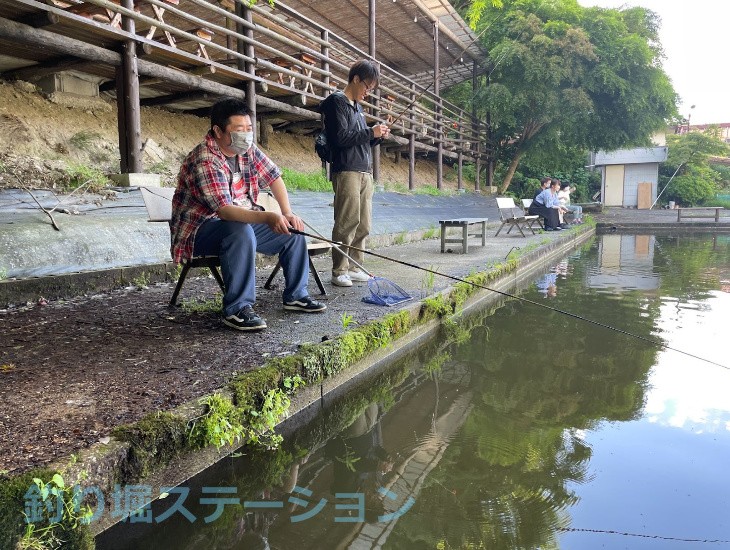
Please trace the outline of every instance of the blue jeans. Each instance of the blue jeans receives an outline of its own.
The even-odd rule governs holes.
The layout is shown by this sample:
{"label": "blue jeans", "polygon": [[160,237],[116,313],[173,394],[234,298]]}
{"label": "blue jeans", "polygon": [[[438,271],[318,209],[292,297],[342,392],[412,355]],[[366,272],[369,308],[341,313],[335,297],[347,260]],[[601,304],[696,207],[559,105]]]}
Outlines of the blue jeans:
{"label": "blue jeans", "polygon": [[571,212],[573,213],[574,217],[575,220],[582,219],[582,207],[578,205],[566,205],[565,208],[566,208]]}
{"label": "blue jeans", "polygon": [[259,252],[269,255],[278,254],[281,262],[286,284],[283,294],[283,301],[288,302],[300,299],[308,295],[307,286],[309,271],[307,245],[304,237],[300,235],[275,234],[266,224],[249,224],[212,218],[198,228],[195,236],[194,249],[194,256],[216,255],[220,256],[222,276],[226,289],[223,299],[223,316],[235,314],[246,305],[253,305],[256,299],[255,278],[255,253]]}

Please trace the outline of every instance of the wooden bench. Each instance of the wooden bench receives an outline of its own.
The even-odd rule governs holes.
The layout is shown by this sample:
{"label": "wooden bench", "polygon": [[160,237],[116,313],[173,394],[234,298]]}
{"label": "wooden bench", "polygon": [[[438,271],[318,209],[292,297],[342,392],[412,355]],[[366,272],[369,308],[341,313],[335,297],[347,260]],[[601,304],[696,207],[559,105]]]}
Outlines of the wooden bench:
{"label": "wooden bench", "polygon": [[[439,220],[441,231],[441,253],[446,252],[446,243],[461,243],[463,254],[468,253],[468,236],[481,237],[481,245],[486,247],[486,223],[489,218],[461,218],[459,219]],[[446,238],[447,228],[456,227],[461,229],[461,236],[457,238]],[[477,226],[478,231],[473,233],[468,233],[471,226]]]}
{"label": "wooden bench", "polygon": [[[720,221],[720,211],[725,209],[721,206],[708,206],[704,207],[695,207],[677,208],[677,221],[680,222],[682,218],[713,218],[716,223]],[[714,214],[706,211],[714,211]],[[685,212],[683,216],[683,211]]]}
{"label": "wooden bench", "polygon": [[506,224],[510,226],[506,233],[508,235],[515,226],[522,236],[526,238],[524,229],[530,230],[534,236],[535,232],[533,226],[535,223],[539,223],[539,216],[535,215],[528,215],[518,210],[513,198],[509,197],[498,197],[496,200],[500,214],[501,224],[495,235],[497,237]]}

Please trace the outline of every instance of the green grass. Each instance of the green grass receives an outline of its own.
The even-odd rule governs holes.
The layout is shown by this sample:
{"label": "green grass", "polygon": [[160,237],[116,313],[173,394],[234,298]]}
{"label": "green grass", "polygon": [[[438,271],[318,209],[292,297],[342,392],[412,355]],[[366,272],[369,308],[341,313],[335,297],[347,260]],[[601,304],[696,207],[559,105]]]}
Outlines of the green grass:
{"label": "green grass", "polygon": [[77,148],[82,150],[86,150],[92,145],[94,141],[101,140],[102,136],[98,132],[85,131],[81,131],[73,135],[69,140],[72,145]]}
{"label": "green grass", "polygon": [[282,168],[282,176],[288,190],[312,191],[327,192],[332,192],[332,185],[321,172],[309,173],[303,173],[286,168]]}
{"label": "green grass", "polygon": [[89,192],[97,192],[111,183],[105,174],[101,170],[83,164],[73,163],[69,163],[66,170],[69,179],[68,188],[73,189],[86,185]]}
{"label": "green grass", "polygon": [[422,194],[434,196],[447,196],[453,194],[450,190],[440,190],[436,187],[431,185],[427,185],[425,186],[414,189],[414,194]]}
{"label": "green grass", "polygon": [[727,209],[730,209],[730,200],[723,198],[715,198],[706,200],[704,205],[709,206],[721,206]]}
{"label": "green grass", "polygon": [[410,193],[410,191],[406,185],[398,182],[392,182],[388,181],[384,183],[386,189],[393,192],[399,193],[406,194]]}
{"label": "green grass", "polygon": [[425,231],[422,238],[425,240],[434,238],[435,237],[440,236],[440,232],[439,229],[434,226],[432,226],[427,230]]}

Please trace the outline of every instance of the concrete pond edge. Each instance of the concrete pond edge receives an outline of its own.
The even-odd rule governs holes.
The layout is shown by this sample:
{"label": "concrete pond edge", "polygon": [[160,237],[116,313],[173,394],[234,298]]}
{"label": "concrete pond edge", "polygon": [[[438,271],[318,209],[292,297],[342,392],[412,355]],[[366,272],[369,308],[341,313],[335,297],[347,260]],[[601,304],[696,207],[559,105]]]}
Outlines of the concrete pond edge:
{"label": "concrete pond edge", "polygon": [[[552,260],[583,244],[595,234],[595,226],[587,224],[567,231],[556,239],[543,240],[509,255],[504,262],[492,265],[490,269],[464,277],[467,283],[456,283],[439,292],[392,313],[386,311],[380,319],[344,332],[328,341],[302,347],[296,354],[270,359],[258,369],[241,374],[213,393],[190,401],[170,411],[151,413],[137,422],[115,428],[112,437],[54,463],[10,478],[0,478],[0,532],[5,533],[12,548],[25,527],[23,515],[24,497],[35,477],[47,481],[56,473],[61,473],[66,485],[94,486],[101,490],[107,503],[116,485],[132,484],[144,479],[146,483],[161,486],[175,486],[210,466],[241,445],[238,441],[220,446],[201,444],[200,439],[192,437],[191,425],[211,410],[204,402],[214,396],[224,402],[227,408],[222,417],[235,423],[252,410],[260,411],[265,393],[272,392],[290,401],[285,417],[292,417],[321,401],[325,396],[382,365],[391,362],[436,331],[448,317],[499,299],[521,280],[527,280]],[[106,514],[89,526],[81,526],[73,536],[79,539],[74,548],[93,548],[93,536],[107,529],[120,520]],[[307,383],[289,396],[283,387],[284,381],[299,375]],[[470,283],[486,286],[497,291],[484,290]]]}

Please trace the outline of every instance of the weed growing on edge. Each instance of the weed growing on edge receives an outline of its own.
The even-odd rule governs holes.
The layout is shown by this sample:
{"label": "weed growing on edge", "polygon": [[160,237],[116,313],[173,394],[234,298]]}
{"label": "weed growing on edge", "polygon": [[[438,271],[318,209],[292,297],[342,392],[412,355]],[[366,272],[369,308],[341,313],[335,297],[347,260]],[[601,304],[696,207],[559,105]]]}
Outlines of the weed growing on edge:
{"label": "weed growing on edge", "polygon": [[8,273],[6,268],[0,268],[0,281],[1,281],[7,278],[7,273]]}
{"label": "weed growing on edge", "polygon": [[148,288],[150,282],[150,278],[144,271],[140,275],[132,279],[132,284],[139,290],[143,290]]}
{"label": "weed growing on edge", "polygon": [[[429,295],[433,293],[435,282],[435,273],[429,272],[424,276],[423,283],[423,287],[427,295]],[[434,266],[430,265],[428,269],[434,270]]]}
{"label": "weed growing on edge", "polygon": [[423,240],[431,239],[435,237],[439,236],[439,229],[434,226],[429,227],[423,234]]}
{"label": "weed growing on edge", "polygon": [[226,444],[240,443],[245,432],[240,412],[233,404],[231,400],[219,394],[214,394],[200,399],[199,403],[205,406],[205,413],[200,417],[194,420],[189,430],[190,439],[200,444],[201,447],[212,445],[219,449]]}
{"label": "weed growing on edge", "polygon": [[341,316],[341,321],[343,329],[347,329],[349,326],[355,322],[353,316],[344,312]]}
{"label": "weed growing on edge", "polygon": [[247,436],[248,442],[259,445],[264,445],[270,448],[277,448],[283,440],[282,436],[273,432],[274,428],[283,417],[287,416],[291,403],[289,396],[298,388],[304,385],[304,380],[298,375],[284,378],[282,384],[285,389],[270,389],[264,395],[264,400],[260,411],[250,408],[246,411],[249,423]]}
{"label": "weed growing on edge", "polygon": [[181,275],[183,267],[182,264],[175,264],[171,271],[167,271],[167,274],[171,281],[175,282],[178,281]]}
{"label": "weed growing on edge", "polygon": [[406,240],[407,236],[407,232],[404,231],[395,236],[394,240],[394,244],[399,245],[404,244]]}
{"label": "weed growing on edge", "polygon": [[17,545],[17,550],[41,550],[49,548],[59,548],[67,542],[60,538],[64,533],[81,530],[81,526],[89,524],[93,516],[93,512],[90,507],[81,505],[79,487],[66,487],[63,477],[57,473],[46,483],[38,478],[33,478],[34,483],[25,495],[25,499],[32,499],[43,505],[33,509],[30,516],[24,511],[27,523],[25,531]]}

